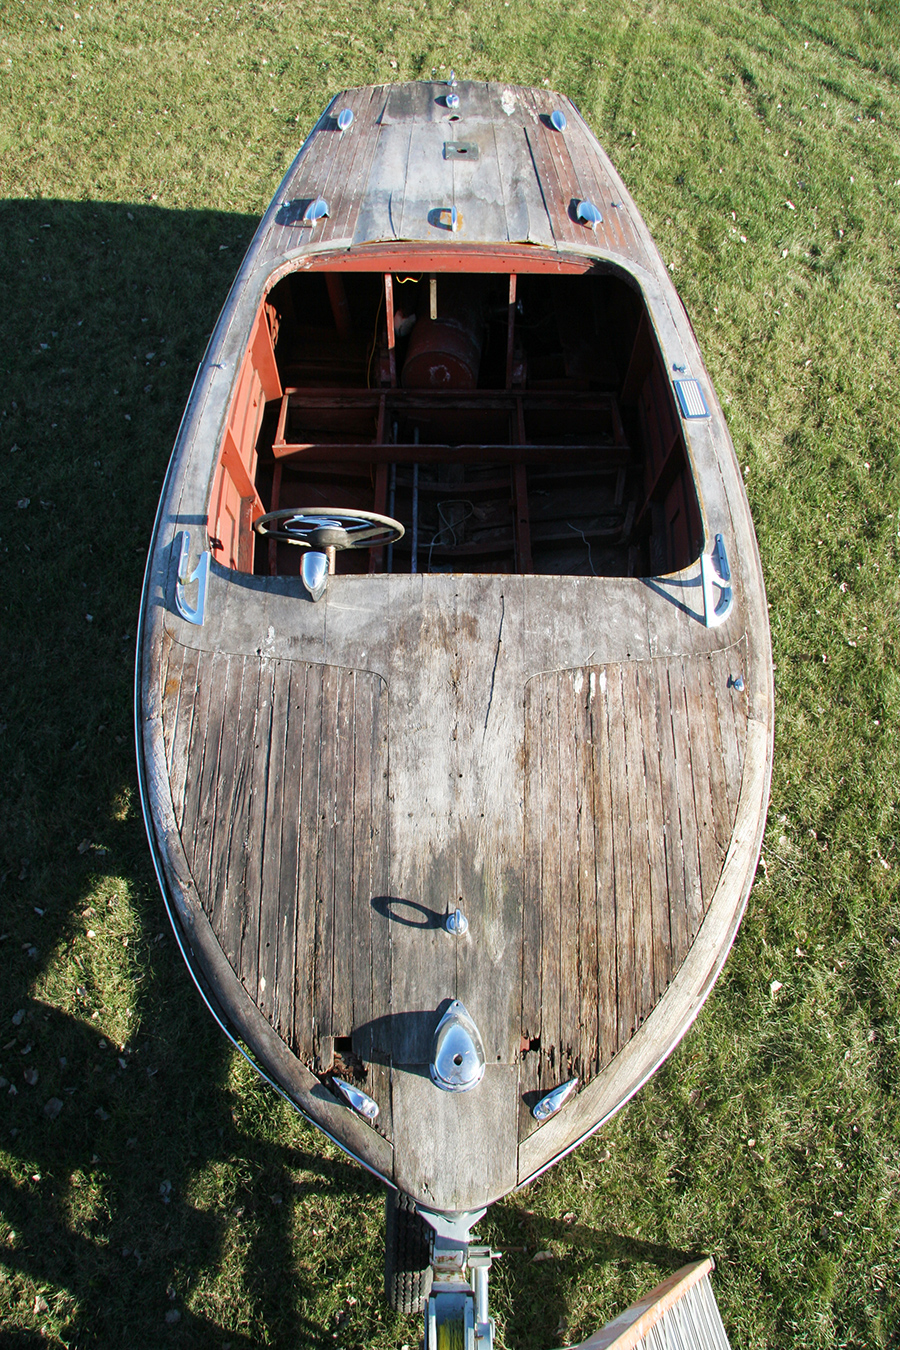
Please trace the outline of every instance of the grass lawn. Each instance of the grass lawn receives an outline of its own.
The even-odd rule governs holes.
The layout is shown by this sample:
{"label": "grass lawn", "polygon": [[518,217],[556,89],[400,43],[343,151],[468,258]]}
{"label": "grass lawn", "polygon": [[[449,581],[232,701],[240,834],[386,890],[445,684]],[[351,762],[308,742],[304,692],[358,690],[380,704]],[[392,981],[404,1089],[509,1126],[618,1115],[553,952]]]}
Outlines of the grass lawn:
{"label": "grass lawn", "polygon": [[588,0],[395,0],[235,0],[230,4],[8,0],[0,8],[0,1233],[0,1343],[13,1347],[415,1347],[421,1331],[381,1301],[381,1188],[299,1120],[231,1050],[196,998],[163,914],[136,800],[132,720],[133,645],[143,566],[162,477],[198,360],[259,214],[321,107],[343,86],[441,73],[552,86],[574,97],[622,173],[674,273],[726,412],[752,504],[766,576],[776,665],[776,760],[768,830],[746,920],[718,988],[680,1050],[614,1123],[536,1184],[495,1206],[479,1232],[506,1253],[491,1281],[501,1346],[540,1350],[580,1339],[694,1254],[714,1255],[716,1292],[734,1348],[900,1347],[900,825],[900,596],[900,9],[888,1]]}

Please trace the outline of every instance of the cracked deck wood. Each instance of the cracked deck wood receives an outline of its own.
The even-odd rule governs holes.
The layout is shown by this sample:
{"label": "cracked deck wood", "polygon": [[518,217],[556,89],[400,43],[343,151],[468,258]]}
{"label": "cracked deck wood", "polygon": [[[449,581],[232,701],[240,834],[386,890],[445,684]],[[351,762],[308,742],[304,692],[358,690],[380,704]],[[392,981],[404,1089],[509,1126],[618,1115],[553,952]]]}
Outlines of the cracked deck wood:
{"label": "cracked deck wood", "polygon": [[[505,668],[491,690],[481,642],[461,629],[456,607],[409,641],[449,647],[455,689],[448,698],[439,661],[435,685],[422,670],[402,700],[410,717],[410,690],[417,688],[416,726],[431,714],[432,732],[416,740],[390,721],[388,684],[380,675],[316,663],[170,649],[163,724],[182,842],[214,932],[242,984],[292,1051],[315,1072],[332,1068],[335,1040],[354,1038],[353,1051],[366,1063],[427,1066],[436,995],[459,996],[476,1008],[491,1061],[518,1065],[518,1094],[526,1102],[573,1076],[586,1085],[625,1046],[662,996],[693,943],[721,871],[737,808],[746,730],[746,703],[730,688],[730,652],[590,666],[539,674],[517,684]],[[515,776],[488,772],[490,794],[476,788],[489,754],[483,724],[494,714],[511,755],[524,761],[524,797],[518,801]],[[442,913],[460,902],[481,940],[455,947],[440,929]],[[469,686],[474,675],[485,683],[479,698]]]}

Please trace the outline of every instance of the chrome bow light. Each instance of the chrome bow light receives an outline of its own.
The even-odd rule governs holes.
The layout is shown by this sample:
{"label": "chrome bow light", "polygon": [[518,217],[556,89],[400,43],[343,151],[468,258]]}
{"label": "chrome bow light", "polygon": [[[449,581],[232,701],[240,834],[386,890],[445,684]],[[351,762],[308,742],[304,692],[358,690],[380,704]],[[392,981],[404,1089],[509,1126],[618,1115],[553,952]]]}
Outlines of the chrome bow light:
{"label": "chrome bow light", "polygon": [[469,1091],[481,1082],[485,1071],[485,1055],[483,1043],[476,1024],[462,1003],[454,999],[441,1019],[435,1031],[430,1068],[431,1077],[436,1086],[445,1091],[454,1092]]}

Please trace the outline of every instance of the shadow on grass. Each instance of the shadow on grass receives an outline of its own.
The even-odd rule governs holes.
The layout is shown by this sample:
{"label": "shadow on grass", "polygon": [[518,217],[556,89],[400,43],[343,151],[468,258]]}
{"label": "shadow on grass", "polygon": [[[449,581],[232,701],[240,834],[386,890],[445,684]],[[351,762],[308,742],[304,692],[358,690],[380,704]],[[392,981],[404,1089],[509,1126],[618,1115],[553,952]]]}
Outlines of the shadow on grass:
{"label": "shadow on grass", "polygon": [[[0,1266],[3,1343],[90,1346],[334,1344],[332,1336],[299,1310],[316,1304],[313,1276],[300,1272],[292,1246],[291,1172],[308,1166],[339,1205],[375,1194],[376,1184],[354,1167],[289,1148],[238,1122],[247,1109],[228,1085],[233,1053],[197,998],[171,937],[151,866],[137,799],[132,722],[134,639],[144,563],[163,475],[197,363],[257,222],[247,217],[98,202],[1,202],[0,313],[0,644],[7,656],[0,696],[0,913],[3,984],[0,1002]],[[235,1301],[194,1300],[223,1312],[220,1321],[191,1313],[184,1301],[227,1263],[234,1272]],[[245,1245],[235,1251],[232,1225]],[[275,1100],[260,1088],[267,1111]]]}
{"label": "shadow on grass", "polygon": [[[509,1346],[560,1345],[566,1339],[573,1284],[602,1280],[612,1267],[621,1274],[631,1267],[647,1267],[638,1281],[642,1294],[680,1267],[706,1256],[705,1252],[677,1248],[577,1222],[572,1214],[556,1219],[538,1215],[509,1198],[490,1215],[495,1231],[491,1237],[507,1255],[502,1274],[508,1290],[506,1302],[512,1311],[505,1324],[505,1341]],[[539,1261],[539,1278],[534,1254],[549,1250],[548,1259]],[[597,1309],[594,1331],[607,1319]],[[619,1304],[607,1314],[611,1317],[624,1309]]]}

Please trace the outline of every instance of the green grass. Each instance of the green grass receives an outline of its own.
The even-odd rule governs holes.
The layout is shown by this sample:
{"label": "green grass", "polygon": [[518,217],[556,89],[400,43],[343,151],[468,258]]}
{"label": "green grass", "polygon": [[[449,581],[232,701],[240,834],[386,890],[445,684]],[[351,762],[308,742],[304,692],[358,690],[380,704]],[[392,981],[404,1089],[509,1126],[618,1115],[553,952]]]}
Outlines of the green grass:
{"label": "green grass", "polygon": [[585,1335],[694,1253],[714,1255],[719,1302],[735,1348],[900,1346],[900,916],[898,806],[900,495],[900,16],[892,3],[669,0],[360,3],[112,4],[67,7],[9,0],[0,13],[0,641],[4,659],[0,712],[0,1341],[11,1346],[416,1346],[419,1326],[391,1315],[382,1301],[380,1188],[292,1114],[230,1049],[194,994],[164,917],[137,807],[131,721],[133,643],[143,564],[162,477],[196,365],[256,220],[317,113],[339,87],[440,72],[555,86],[574,97],[618,165],[674,273],[728,416],[753,509],[768,586],[776,669],[776,758],[769,827],[746,921],[714,997],[673,1059],[612,1125],[535,1185],[494,1207],[482,1233],[505,1253],[491,1284],[502,1346],[541,1350]]}

